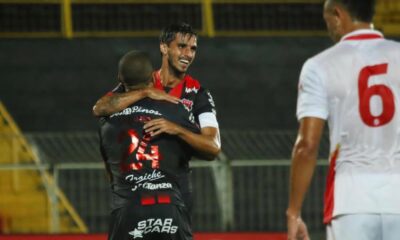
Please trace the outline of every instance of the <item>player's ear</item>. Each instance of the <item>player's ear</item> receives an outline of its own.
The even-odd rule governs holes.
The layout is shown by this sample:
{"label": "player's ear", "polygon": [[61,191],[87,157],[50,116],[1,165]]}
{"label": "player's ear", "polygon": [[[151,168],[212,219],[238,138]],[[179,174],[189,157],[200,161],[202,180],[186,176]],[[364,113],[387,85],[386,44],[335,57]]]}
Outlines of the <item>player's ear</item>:
{"label": "player's ear", "polygon": [[336,27],[339,27],[341,23],[341,19],[343,15],[342,9],[336,5],[332,7],[332,15],[333,15]]}
{"label": "player's ear", "polygon": [[167,44],[163,43],[160,43],[160,51],[162,55],[166,55],[167,53],[168,48],[167,50]]}

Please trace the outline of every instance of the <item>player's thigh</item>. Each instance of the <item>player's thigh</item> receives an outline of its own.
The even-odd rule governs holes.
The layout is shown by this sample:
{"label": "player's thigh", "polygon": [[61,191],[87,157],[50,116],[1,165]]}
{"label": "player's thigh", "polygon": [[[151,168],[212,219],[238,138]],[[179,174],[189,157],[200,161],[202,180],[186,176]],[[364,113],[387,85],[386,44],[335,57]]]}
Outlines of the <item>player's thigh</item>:
{"label": "player's thigh", "polygon": [[327,239],[330,240],[380,240],[382,235],[381,218],[380,214],[348,214],[346,215],[341,215],[334,218],[331,223],[327,227]]}
{"label": "player's thigh", "polygon": [[120,208],[112,211],[109,219],[109,223],[108,240],[128,240],[130,236],[126,234],[126,229],[128,224],[129,225],[130,224],[126,222],[124,215],[124,209],[126,208]]}
{"label": "player's thigh", "polygon": [[399,240],[400,238],[400,214],[382,214],[382,220],[383,236],[383,240]]}
{"label": "player's thigh", "polygon": [[177,232],[172,239],[175,240],[191,240],[193,239],[191,223],[191,217],[190,213],[186,207],[180,206],[176,206],[175,211],[174,210],[175,214],[176,223],[178,227],[178,231]]}

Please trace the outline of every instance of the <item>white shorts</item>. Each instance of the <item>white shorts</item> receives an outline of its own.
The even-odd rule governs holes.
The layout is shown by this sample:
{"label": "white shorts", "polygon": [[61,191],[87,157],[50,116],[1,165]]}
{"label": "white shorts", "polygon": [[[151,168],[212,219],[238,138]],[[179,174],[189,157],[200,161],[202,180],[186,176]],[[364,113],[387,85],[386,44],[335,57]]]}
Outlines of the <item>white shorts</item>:
{"label": "white shorts", "polygon": [[341,215],[334,218],[331,223],[327,227],[327,240],[400,240],[400,214],[349,214],[347,215]]}

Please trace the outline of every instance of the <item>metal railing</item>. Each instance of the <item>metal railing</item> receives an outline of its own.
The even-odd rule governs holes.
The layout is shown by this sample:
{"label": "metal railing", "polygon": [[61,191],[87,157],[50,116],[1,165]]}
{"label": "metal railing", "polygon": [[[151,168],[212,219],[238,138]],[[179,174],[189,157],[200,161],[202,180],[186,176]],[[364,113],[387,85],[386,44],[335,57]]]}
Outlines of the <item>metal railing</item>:
{"label": "metal railing", "polygon": [[[193,213],[193,225],[195,231],[285,231],[285,210],[287,206],[287,194],[289,174],[289,160],[234,160],[225,162],[221,161],[211,162],[193,161],[191,165],[193,169],[194,202]],[[54,185],[48,187],[48,193],[52,210],[50,219],[53,230],[59,229],[60,214],[56,192],[57,187],[62,189],[75,209],[88,227],[90,232],[106,232],[108,228],[108,222],[110,210],[110,195],[109,186],[105,174],[104,165],[100,162],[95,163],[59,163],[51,166],[47,164],[39,165],[0,165],[0,170],[35,170],[43,169],[52,173],[54,180]],[[322,217],[322,197],[324,181],[326,173],[326,162],[319,162],[314,180],[304,207],[303,216],[308,222],[311,232],[323,232]]]}
{"label": "metal railing", "polygon": [[[218,160],[212,162],[196,160],[191,161],[191,166],[193,170],[192,179],[194,192],[193,223],[194,231],[285,231],[285,210],[287,206],[287,195],[289,180],[290,151],[297,133],[290,131],[255,132],[222,131],[222,137],[225,153],[220,155]],[[22,171],[28,169],[39,172],[45,171],[51,178],[46,187],[49,201],[51,205],[50,218],[52,232],[57,232],[60,228],[60,221],[62,212],[58,211],[60,203],[55,193],[62,191],[73,208],[91,232],[107,232],[110,209],[110,189],[98,148],[98,138],[95,132],[69,132],[67,133],[35,133],[27,134],[26,138],[36,153],[40,162],[29,165],[16,161],[5,164],[0,164],[0,170]],[[327,170],[326,161],[321,160],[318,164],[313,182],[306,200],[303,215],[309,224],[310,232],[323,232],[322,217],[322,201]],[[327,135],[323,136],[322,152],[327,150]],[[319,159],[326,159],[327,154],[320,154]],[[19,181],[12,184],[21,184]]]}

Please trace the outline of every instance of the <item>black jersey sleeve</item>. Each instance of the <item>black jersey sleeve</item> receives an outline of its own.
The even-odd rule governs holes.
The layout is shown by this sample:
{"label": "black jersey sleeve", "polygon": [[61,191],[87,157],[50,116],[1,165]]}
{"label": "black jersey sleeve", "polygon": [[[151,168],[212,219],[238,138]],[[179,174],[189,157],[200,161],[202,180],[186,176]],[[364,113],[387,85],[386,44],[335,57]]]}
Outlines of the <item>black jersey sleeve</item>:
{"label": "black jersey sleeve", "polygon": [[211,94],[208,90],[204,88],[200,88],[196,96],[194,103],[193,112],[196,118],[198,118],[199,115],[206,112],[211,112],[215,114],[216,116],[216,109],[215,104],[213,98]]}

